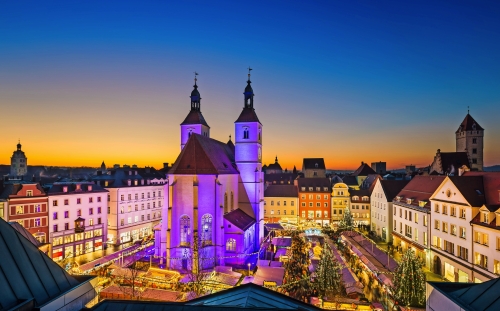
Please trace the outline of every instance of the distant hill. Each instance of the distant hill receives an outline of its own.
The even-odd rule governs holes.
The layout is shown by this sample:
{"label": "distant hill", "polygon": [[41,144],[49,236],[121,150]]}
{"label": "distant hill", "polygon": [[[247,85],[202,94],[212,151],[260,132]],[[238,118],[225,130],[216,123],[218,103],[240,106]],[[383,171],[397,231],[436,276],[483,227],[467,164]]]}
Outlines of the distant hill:
{"label": "distant hill", "polygon": [[496,171],[500,171],[500,165],[496,165],[492,166],[482,168],[485,170],[483,171],[490,171],[488,172]]}

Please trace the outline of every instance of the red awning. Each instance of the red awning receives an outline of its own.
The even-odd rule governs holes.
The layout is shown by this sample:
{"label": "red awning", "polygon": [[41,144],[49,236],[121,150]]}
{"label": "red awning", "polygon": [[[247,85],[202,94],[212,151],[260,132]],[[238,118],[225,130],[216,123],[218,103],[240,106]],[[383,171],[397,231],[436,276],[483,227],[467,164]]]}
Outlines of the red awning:
{"label": "red awning", "polygon": [[95,242],[94,246],[97,247],[101,246],[102,244],[102,242]]}
{"label": "red awning", "polygon": [[60,252],[53,253],[53,258],[62,257],[63,256],[63,252],[62,251]]}

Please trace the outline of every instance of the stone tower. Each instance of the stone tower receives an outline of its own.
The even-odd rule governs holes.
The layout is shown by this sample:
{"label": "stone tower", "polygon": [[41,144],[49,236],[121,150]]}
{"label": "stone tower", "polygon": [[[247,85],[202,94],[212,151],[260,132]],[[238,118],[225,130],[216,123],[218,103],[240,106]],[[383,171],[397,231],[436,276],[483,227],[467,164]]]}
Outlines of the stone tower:
{"label": "stone tower", "polygon": [[472,117],[469,113],[468,113],[461,124],[456,132],[456,152],[467,152],[471,165],[471,170],[483,171],[483,159],[484,137],[484,130]]}
{"label": "stone tower", "polygon": [[17,150],[13,152],[13,154],[11,158],[11,166],[10,175],[13,176],[23,176],[27,174],[27,158],[24,153],[21,149],[22,146],[19,141],[17,145]]}
{"label": "stone tower", "polygon": [[181,150],[183,149],[192,133],[194,133],[208,137],[210,137],[210,128],[202,115],[200,105],[201,99],[197,84],[197,79],[196,77],[197,73],[195,73],[195,82],[193,92],[192,90],[190,98],[191,100],[191,109],[184,121],[181,124]]}
{"label": "stone tower", "polygon": [[262,159],[262,126],[256,114],[253,104],[253,100],[254,94],[251,86],[250,73],[249,71],[247,85],[244,92],[244,107],[239,117],[235,122],[235,161],[240,172],[241,180],[246,190],[256,218],[256,228],[254,245],[258,246],[264,234],[263,221],[263,195],[264,191],[263,186]]}

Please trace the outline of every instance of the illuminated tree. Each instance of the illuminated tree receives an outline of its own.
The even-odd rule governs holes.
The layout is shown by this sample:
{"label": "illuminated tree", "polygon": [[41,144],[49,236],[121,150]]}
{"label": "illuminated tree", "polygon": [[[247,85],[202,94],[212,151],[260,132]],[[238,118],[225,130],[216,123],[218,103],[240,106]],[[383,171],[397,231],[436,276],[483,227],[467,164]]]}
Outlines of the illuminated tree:
{"label": "illuminated tree", "polygon": [[425,276],[422,270],[422,261],[415,255],[414,251],[410,248],[403,255],[401,262],[394,275],[394,287],[393,289],[394,297],[402,306],[423,305],[425,300]]}
{"label": "illuminated tree", "polygon": [[349,208],[350,207],[346,207],[344,211],[342,219],[340,219],[338,226],[339,231],[352,231],[356,226],[356,224],[353,216]]}
{"label": "illuminated tree", "polygon": [[329,295],[338,296],[344,295],[345,291],[342,276],[341,267],[338,262],[334,258],[332,252],[327,243],[326,245],[325,243],[316,272],[316,277],[314,283],[315,287],[321,296]]}
{"label": "illuminated tree", "polygon": [[292,235],[291,255],[289,259],[285,264],[285,273],[283,283],[285,286],[287,283],[286,289],[292,297],[299,299],[303,296],[307,296],[310,290],[310,274],[309,267],[310,263],[309,252],[305,240],[296,231]]}

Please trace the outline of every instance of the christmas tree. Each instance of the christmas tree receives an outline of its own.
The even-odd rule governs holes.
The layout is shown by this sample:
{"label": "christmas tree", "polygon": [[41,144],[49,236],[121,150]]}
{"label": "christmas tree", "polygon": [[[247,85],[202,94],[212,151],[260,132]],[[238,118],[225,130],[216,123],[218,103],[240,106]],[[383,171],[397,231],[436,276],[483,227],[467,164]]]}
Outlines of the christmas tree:
{"label": "christmas tree", "polygon": [[394,275],[393,284],[394,284],[393,291],[394,298],[398,301],[400,305],[407,306],[412,306],[423,305],[425,300],[425,276],[422,270],[422,264],[419,258],[415,255],[414,251],[410,248],[403,255],[402,260]]}
{"label": "christmas tree", "polygon": [[352,231],[356,226],[354,218],[349,208],[347,207],[345,208],[342,219],[340,219],[338,227],[339,231]]}
{"label": "christmas tree", "polygon": [[338,263],[333,257],[332,252],[327,243],[326,245],[325,243],[316,272],[316,276],[314,285],[321,296],[329,295],[338,296],[343,296],[345,291],[343,282],[342,277],[341,267]]}
{"label": "christmas tree", "polygon": [[309,280],[310,276],[309,266],[310,262],[308,247],[303,238],[296,231],[292,235],[291,255],[288,261],[285,265],[285,271],[283,283],[290,296],[300,299],[308,296],[310,289],[310,284]]}

